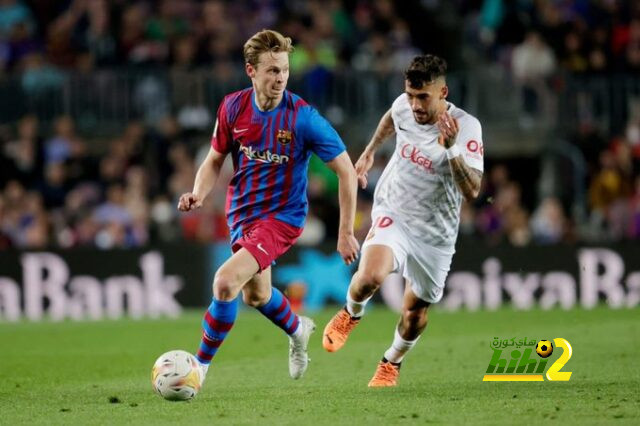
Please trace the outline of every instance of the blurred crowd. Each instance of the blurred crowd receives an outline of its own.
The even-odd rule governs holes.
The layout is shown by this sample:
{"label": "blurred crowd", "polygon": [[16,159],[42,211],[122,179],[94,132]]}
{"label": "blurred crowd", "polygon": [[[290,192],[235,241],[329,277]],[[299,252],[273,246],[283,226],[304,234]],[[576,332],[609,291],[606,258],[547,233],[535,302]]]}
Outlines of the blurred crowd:
{"label": "blurred crowd", "polygon": [[[607,75],[633,75],[640,70],[640,3],[636,1],[620,0],[481,0],[462,3],[466,6],[464,40],[467,47],[467,57],[500,65],[507,73],[521,93],[521,114],[518,120],[522,128],[531,128],[538,119],[553,120],[558,114],[561,103],[556,98],[561,96],[567,85],[566,77],[571,76],[575,80],[581,77],[595,78]],[[594,113],[585,111],[583,115]]]}
{"label": "blurred crowd", "polygon": [[399,70],[417,50],[413,46],[409,21],[400,17],[391,0],[366,1],[274,0],[140,0],[136,1],[114,0],[71,0],[54,2],[39,0],[1,0],[0,5],[0,72],[18,71],[29,84],[44,84],[41,79],[52,85],[62,79],[65,71],[86,72],[99,67],[164,66],[188,71],[200,67],[212,68],[222,76],[234,70],[234,65],[242,64],[242,45],[251,35],[264,28],[277,28],[295,40],[297,47],[291,58],[292,71],[329,71],[342,66],[351,66],[357,69],[388,71]]}
{"label": "blurred crowd", "polygon": [[608,150],[603,152],[600,158],[600,168],[591,172],[588,183],[587,210],[586,218],[572,214],[571,208],[559,197],[551,196],[544,197],[530,208],[522,199],[522,184],[510,178],[508,168],[503,164],[495,165],[488,170],[483,181],[484,188],[478,201],[472,204],[464,203],[461,212],[460,234],[470,236],[480,236],[491,244],[507,243],[514,246],[539,245],[563,243],[606,243],[640,239],[640,177],[637,173],[635,179],[630,173],[630,157],[623,157],[620,151],[616,154]]}
{"label": "blurred crowd", "polygon": [[[167,118],[158,129],[146,128],[138,122],[131,122],[122,134],[108,141],[106,152],[94,152],[87,141],[76,133],[73,120],[67,116],[58,117],[52,133],[44,134],[35,116],[24,116],[14,129],[0,127],[0,249],[17,248],[74,247],[127,248],[162,242],[191,241],[203,243],[229,241],[224,209],[227,184],[233,171],[230,159],[225,163],[217,185],[201,209],[188,213],[179,213],[176,207],[178,198],[182,193],[191,191],[197,167],[209,151],[208,136],[201,133],[194,134],[183,130],[175,119]],[[310,165],[309,197],[311,208],[304,234],[300,238],[300,244],[314,245],[336,237],[338,209],[337,201],[338,183],[336,176],[315,156]],[[358,236],[363,239],[369,226],[370,201],[365,196],[358,209]]]}
{"label": "blurred crowd", "polygon": [[521,78],[548,76],[557,68],[573,73],[602,73],[612,71],[640,71],[640,2],[624,0],[481,0],[477,1],[462,1],[468,8],[466,34],[468,41],[494,59],[512,66],[517,76]]}
{"label": "blurred crowd", "polygon": [[[58,117],[51,133],[43,132],[36,117],[24,116],[14,128],[2,128],[0,139],[0,248],[27,248],[96,246],[102,248],[143,246],[147,244],[187,240],[203,243],[228,240],[228,232],[224,212],[226,185],[233,170],[228,160],[217,185],[201,210],[179,215],[176,206],[179,195],[191,190],[196,170],[209,148],[207,134],[185,132],[174,118],[166,118],[158,129],[148,128],[137,122],[130,123],[122,134],[108,141],[106,152],[94,152],[87,141],[75,132],[73,120],[67,116]],[[532,205],[523,201],[521,183],[511,178],[508,163],[488,165],[480,198],[473,204],[463,203],[460,228],[462,236],[479,236],[492,243],[507,243],[518,246],[583,241],[614,241],[640,238],[640,178],[638,174],[638,156],[634,157],[626,144],[616,141],[590,141],[607,147],[594,156],[588,183],[588,219],[579,224],[561,199],[548,197]],[[308,194],[310,202],[310,213],[300,244],[314,245],[335,238],[338,214],[337,177],[315,156],[310,164]],[[369,174],[369,187],[360,193],[356,222],[357,238],[363,240],[369,228],[372,191],[388,160],[389,150],[382,150]],[[352,152],[354,161],[360,152]]]}
{"label": "blurred crowd", "polygon": [[576,73],[640,69],[640,5],[636,1],[614,0],[419,0],[400,2],[388,0],[156,0],[66,0],[53,2],[46,0],[1,0],[0,5],[0,72],[15,71],[47,75],[54,79],[66,70],[87,70],[92,68],[131,65],[160,65],[189,69],[212,66],[221,70],[228,69],[228,65],[242,63],[241,50],[244,40],[262,28],[277,28],[294,39],[297,48],[291,59],[292,70],[296,72],[319,66],[328,70],[345,66],[372,71],[401,71],[409,57],[425,47],[455,61],[455,52],[441,52],[448,42],[437,34],[461,35],[463,44],[470,50],[483,52],[493,60],[512,64],[519,79],[534,75],[548,75],[557,67]]}
{"label": "blurred crowd", "polygon": [[[305,74],[309,88],[322,88],[334,71],[354,70],[397,75],[418,51],[431,51],[472,69],[486,63],[504,69],[522,93],[522,112],[518,118],[525,129],[542,114],[556,114],[552,100],[561,92],[562,74],[582,75],[631,74],[640,70],[640,3],[620,0],[416,0],[407,2],[350,0],[160,0],[156,1],[94,0],[0,0],[0,77],[19,75],[22,90],[36,93],[42,88],[60,87],[68,74],[87,74],[106,69],[167,69],[179,74],[205,69],[220,80],[242,68],[242,43],[261,28],[276,28],[293,38],[296,48],[291,57],[292,74]],[[132,120],[114,137],[100,139],[78,130],[79,119],[64,114],[45,124],[33,113],[0,126],[0,248],[86,247],[135,247],[147,244],[187,240],[200,242],[227,241],[228,235],[223,208],[231,166],[227,163],[219,183],[201,211],[179,215],[175,207],[178,195],[191,189],[195,172],[208,149],[211,116],[208,110],[200,121],[204,126],[190,126],[176,109],[162,108],[154,97],[142,108],[160,111],[152,120]],[[462,205],[461,236],[479,237],[496,244],[527,245],[582,241],[615,241],[640,238],[640,102],[629,109],[627,124],[623,129],[602,129],[585,119],[577,128],[564,129],[569,142],[579,150],[586,163],[584,213],[576,212],[574,187],[556,197],[533,194],[531,188],[541,176],[539,165],[536,178],[516,173],[514,162],[487,162],[483,191],[476,203]],[[337,178],[315,157],[310,164],[309,186],[310,212],[300,243],[314,245],[335,237],[337,230]],[[361,241],[369,229],[372,190],[391,152],[382,151],[369,175],[370,188],[360,192],[355,233]],[[354,162],[363,146],[348,145]],[[180,89],[174,95],[190,96],[189,91]]]}
{"label": "blurred crowd", "polygon": [[4,141],[0,155],[0,186],[3,190],[0,199],[0,247],[36,248],[50,245],[60,247],[93,246],[104,248],[142,246],[152,241],[161,242],[185,237],[202,238],[203,232],[210,232],[206,239],[224,238],[227,229],[216,221],[222,214],[215,208],[225,204],[209,203],[199,216],[210,215],[213,219],[197,223],[191,218],[185,218],[177,229],[175,202],[178,195],[191,189],[195,172],[194,153],[188,149],[189,138],[181,133],[175,120],[167,119],[158,130],[145,129],[140,123],[132,122],[119,137],[108,141],[106,152],[92,152],[87,141],[76,133],[73,120],[68,115],[57,118],[52,133],[44,135],[35,116],[24,116],[17,125],[15,133],[3,134]]}
{"label": "blurred crowd", "polygon": [[[462,3],[470,7],[465,19],[467,44],[483,54],[484,58],[503,67],[521,92],[521,108],[518,120],[522,128],[531,128],[534,123],[552,117],[558,119],[566,77],[633,76],[640,72],[640,2],[617,0],[551,0],[529,1],[484,0]],[[586,170],[585,195],[586,212],[582,214],[572,209],[576,196],[577,189],[568,176],[563,183],[570,189],[557,197],[544,197],[537,206],[525,207],[521,201],[521,182],[510,181],[507,168],[499,166],[489,172],[485,181],[485,197],[478,206],[464,206],[462,227],[466,232],[486,234],[492,239],[502,236],[514,245],[523,245],[531,241],[545,243],[582,240],[610,241],[640,238],[640,94],[630,92],[617,110],[622,117],[617,117],[608,124],[622,124],[620,128],[597,126],[593,118],[597,112],[582,106],[575,129],[558,122],[556,132],[574,146],[584,160]],[[589,104],[590,94],[587,88],[581,95],[585,106]]]}

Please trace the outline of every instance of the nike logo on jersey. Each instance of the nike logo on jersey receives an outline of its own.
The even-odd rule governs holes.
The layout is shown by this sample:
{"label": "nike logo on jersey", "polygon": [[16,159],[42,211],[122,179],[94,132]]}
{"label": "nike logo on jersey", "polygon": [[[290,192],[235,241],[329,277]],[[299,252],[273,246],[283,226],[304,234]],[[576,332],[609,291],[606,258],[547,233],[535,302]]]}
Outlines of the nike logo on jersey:
{"label": "nike logo on jersey", "polygon": [[399,130],[406,131],[408,131],[408,129],[406,129],[399,125],[399,127],[398,125]]}
{"label": "nike logo on jersey", "polygon": [[246,132],[246,131],[250,129],[247,128],[241,129],[239,129],[236,127],[234,127],[233,130],[234,133],[238,134]]}
{"label": "nike logo on jersey", "polygon": [[268,252],[263,248],[261,243],[258,243],[257,246],[257,248],[267,255],[268,255]]}

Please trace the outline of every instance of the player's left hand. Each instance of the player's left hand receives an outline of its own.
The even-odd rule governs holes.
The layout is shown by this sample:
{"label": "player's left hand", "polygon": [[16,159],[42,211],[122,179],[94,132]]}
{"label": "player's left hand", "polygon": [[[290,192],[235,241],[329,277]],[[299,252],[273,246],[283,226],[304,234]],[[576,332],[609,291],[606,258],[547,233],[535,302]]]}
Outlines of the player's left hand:
{"label": "player's left hand", "polygon": [[349,265],[357,260],[360,247],[358,242],[353,233],[339,233],[338,241],[337,246],[337,250],[344,261],[348,265]]}
{"label": "player's left hand", "polygon": [[453,146],[455,142],[459,129],[458,123],[456,119],[451,116],[446,110],[438,117],[437,126],[441,134],[437,141],[447,149]]}
{"label": "player's left hand", "polygon": [[362,189],[366,189],[367,185],[368,172],[373,165],[374,161],[374,155],[366,150],[361,154],[355,165],[355,168],[357,176],[358,181]]}

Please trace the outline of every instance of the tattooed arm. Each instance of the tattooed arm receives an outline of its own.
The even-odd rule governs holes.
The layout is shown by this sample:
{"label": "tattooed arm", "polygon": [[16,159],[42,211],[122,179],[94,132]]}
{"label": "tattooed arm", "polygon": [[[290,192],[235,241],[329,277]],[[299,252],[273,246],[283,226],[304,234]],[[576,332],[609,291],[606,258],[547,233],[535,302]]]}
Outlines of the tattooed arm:
{"label": "tattooed arm", "polygon": [[461,154],[457,156],[449,159],[449,164],[456,183],[459,189],[467,201],[473,201],[479,194],[482,176],[482,172],[476,169],[469,167],[465,162]]}
{"label": "tattooed arm", "polygon": [[391,110],[388,110],[381,119],[371,140],[359,158],[355,165],[358,181],[363,189],[367,187],[367,172],[373,165],[375,153],[382,143],[395,133],[394,124],[391,113]]}
{"label": "tattooed arm", "polygon": [[452,173],[456,184],[464,197],[468,201],[473,201],[479,194],[482,176],[482,172],[467,165],[455,144],[455,142],[459,129],[458,122],[445,111],[439,118],[437,124],[441,134],[438,142],[447,149],[447,156]]}
{"label": "tattooed arm", "polygon": [[391,113],[391,108],[382,117],[370,142],[366,147],[365,152],[375,153],[385,140],[395,133],[394,124]]}

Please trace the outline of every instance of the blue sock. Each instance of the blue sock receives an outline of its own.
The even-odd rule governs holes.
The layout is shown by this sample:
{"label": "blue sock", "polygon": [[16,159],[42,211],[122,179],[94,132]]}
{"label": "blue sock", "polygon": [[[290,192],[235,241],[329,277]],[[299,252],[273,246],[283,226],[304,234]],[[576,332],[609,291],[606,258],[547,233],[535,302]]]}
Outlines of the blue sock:
{"label": "blue sock", "polygon": [[228,302],[216,300],[214,297],[206,312],[202,323],[203,327],[203,333],[201,342],[196,357],[201,364],[209,364],[231,328],[236,318],[238,310],[238,298]]}
{"label": "blue sock", "polygon": [[292,335],[297,329],[299,324],[299,317],[291,309],[290,303],[280,290],[272,287],[272,292],[270,300],[264,305],[257,308],[260,312],[272,321],[276,325],[286,332],[288,335]]}

